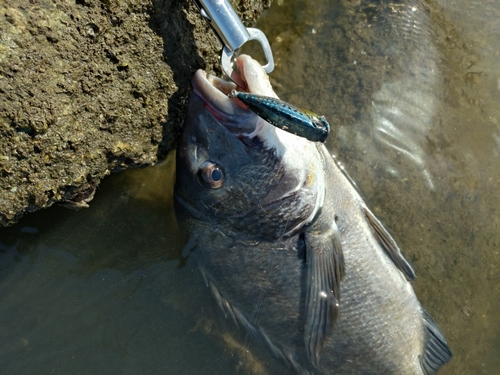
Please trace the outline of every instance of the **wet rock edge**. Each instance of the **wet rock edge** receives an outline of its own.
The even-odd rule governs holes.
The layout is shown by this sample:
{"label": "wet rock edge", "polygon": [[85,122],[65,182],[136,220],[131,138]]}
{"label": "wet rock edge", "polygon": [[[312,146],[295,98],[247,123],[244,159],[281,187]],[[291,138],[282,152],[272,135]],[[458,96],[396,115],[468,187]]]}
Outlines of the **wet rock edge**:
{"label": "wet rock edge", "polygon": [[[182,124],[191,76],[198,67],[220,75],[218,60],[220,44],[208,25],[200,16],[192,1],[158,0],[143,1],[131,0],[118,2],[106,0],[6,0],[0,6],[0,133],[0,226],[12,225],[24,214],[59,203],[75,208],[87,206],[102,179],[110,173],[132,168],[153,165],[173,149]],[[247,26],[253,25],[262,11],[270,5],[270,0],[256,1],[240,1],[233,5]]]}

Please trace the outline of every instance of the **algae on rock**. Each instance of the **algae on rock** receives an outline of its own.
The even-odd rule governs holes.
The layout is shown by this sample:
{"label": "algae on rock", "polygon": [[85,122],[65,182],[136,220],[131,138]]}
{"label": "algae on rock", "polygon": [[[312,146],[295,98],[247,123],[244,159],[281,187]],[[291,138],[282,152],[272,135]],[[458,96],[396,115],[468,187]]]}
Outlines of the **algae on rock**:
{"label": "algae on rock", "polygon": [[[218,74],[220,44],[192,1],[158,0],[3,0],[0,9],[0,226],[12,225],[26,212],[34,211],[59,202],[84,206],[92,197],[96,187],[105,175],[128,168],[152,165],[174,147],[182,122],[192,74],[200,67]],[[242,0],[236,8],[246,25],[252,24],[270,1]]]}

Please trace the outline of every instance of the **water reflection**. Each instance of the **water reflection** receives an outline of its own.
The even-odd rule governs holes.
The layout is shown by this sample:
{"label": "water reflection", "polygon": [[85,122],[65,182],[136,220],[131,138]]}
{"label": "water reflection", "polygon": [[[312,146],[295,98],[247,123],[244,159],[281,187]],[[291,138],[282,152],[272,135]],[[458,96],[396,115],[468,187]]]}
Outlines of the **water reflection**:
{"label": "water reflection", "polygon": [[3,374],[120,374],[165,373],[174,374],[197,373],[205,374],[232,373],[238,365],[237,359],[225,351],[224,339],[238,341],[231,335],[212,331],[212,326],[224,327],[227,322],[222,318],[218,321],[219,312],[194,266],[179,267],[184,240],[176,227],[171,201],[173,172],[172,159],[162,166],[113,176],[102,185],[90,209],[77,212],[58,207],[28,216],[16,226],[2,230],[0,239],[0,367]]}
{"label": "water reflection", "polygon": [[[421,2],[284,0],[275,4],[258,25],[269,36],[276,59],[276,69],[271,78],[278,94],[287,101],[327,116],[334,130],[329,145],[355,181],[369,205],[390,230],[418,272],[415,288],[423,305],[440,324],[456,357],[440,374],[500,374],[500,282],[499,266],[500,188],[500,26],[500,2],[490,0]],[[213,373],[283,373],[278,364],[253,341],[249,358],[244,335],[223,318],[192,263],[180,268],[184,239],[177,229],[171,206],[173,172],[168,160],[162,167],[111,176],[98,191],[88,211],[73,212],[57,207],[25,217],[18,225],[0,231],[0,369],[9,374],[59,373],[64,374]]]}
{"label": "water reflection", "polygon": [[[285,20],[273,25],[271,11],[262,23],[265,32],[273,35],[273,49],[278,50],[277,69],[272,78],[279,94],[283,99],[326,115],[338,133],[331,140],[330,148],[344,164],[369,204],[388,227],[416,268],[418,279],[415,286],[419,299],[440,324],[455,355],[454,360],[442,370],[442,374],[500,374],[498,357],[500,330],[498,273],[499,255],[500,162],[498,148],[500,113],[498,82],[500,75],[500,29],[498,25],[499,1],[440,1],[436,3],[413,1],[401,3],[370,1],[338,1],[332,6],[316,2],[299,2],[282,11]],[[297,34],[297,24],[303,25]]]}

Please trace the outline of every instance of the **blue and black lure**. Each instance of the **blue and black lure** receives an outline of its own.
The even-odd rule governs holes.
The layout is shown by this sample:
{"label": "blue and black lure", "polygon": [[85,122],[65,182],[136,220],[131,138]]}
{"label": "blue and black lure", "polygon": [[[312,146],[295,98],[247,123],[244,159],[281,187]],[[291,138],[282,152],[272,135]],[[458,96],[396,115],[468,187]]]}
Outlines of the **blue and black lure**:
{"label": "blue and black lure", "polygon": [[324,116],[319,116],[311,112],[297,108],[290,104],[275,98],[233,90],[229,96],[238,99],[248,106],[253,112],[269,123],[279,128],[291,133],[315,142],[325,142],[329,133],[330,127]]}

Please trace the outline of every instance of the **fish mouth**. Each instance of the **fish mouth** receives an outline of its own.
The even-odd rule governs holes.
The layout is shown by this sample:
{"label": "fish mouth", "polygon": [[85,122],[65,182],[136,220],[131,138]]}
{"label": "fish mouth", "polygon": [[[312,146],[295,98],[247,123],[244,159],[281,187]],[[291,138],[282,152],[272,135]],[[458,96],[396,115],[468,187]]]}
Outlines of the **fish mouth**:
{"label": "fish mouth", "polygon": [[237,99],[228,97],[232,90],[244,91],[248,91],[232,82],[226,81],[218,77],[208,74],[202,70],[198,70],[193,77],[192,82],[193,92],[204,102],[205,106],[212,115],[229,131],[237,137],[248,137],[253,138],[263,125],[264,121]]}

